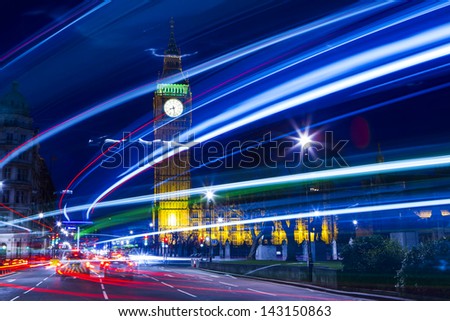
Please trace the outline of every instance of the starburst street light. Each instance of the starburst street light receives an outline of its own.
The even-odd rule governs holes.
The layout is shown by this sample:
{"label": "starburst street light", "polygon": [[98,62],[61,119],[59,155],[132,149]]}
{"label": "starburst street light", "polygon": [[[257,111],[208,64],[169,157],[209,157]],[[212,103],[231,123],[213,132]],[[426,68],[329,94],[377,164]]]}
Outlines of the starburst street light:
{"label": "starburst street light", "polygon": [[311,145],[312,141],[312,140],[310,136],[303,135],[303,136],[301,135],[299,139],[299,142],[302,148],[307,148],[310,143]]}
{"label": "starburst street light", "polygon": [[208,201],[212,201],[214,197],[215,196],[213,191],[212,190],[208,190],[205,195]]}
{"label": "starburst street light", "polygon": [[294,138],[297,142],[297,146],[300,146],[302,150],[304,149],[308,149],[314,141],[313,140],[314,134],[310,134],[309,132],[309,128],[307,128],[302,132],[301,130],[297,130],[297,132],[298,136]]}

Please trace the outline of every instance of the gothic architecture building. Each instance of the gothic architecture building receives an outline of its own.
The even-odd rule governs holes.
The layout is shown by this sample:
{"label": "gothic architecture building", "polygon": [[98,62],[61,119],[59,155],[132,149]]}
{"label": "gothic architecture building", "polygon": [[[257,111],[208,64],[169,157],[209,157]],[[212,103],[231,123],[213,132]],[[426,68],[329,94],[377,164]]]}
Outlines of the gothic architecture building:
{"label": "gothic architecture building", "polygon": [[48,242],[47,232],[51,231],[52,227],[49,221],[43,218],[19,224],[11,224],[16,220],[53,209],[54,203],[53,186],[49,172],[43,159],[39,154],[39,146],[35,145],[11,160],[5,161],[8,154],[22,144],[30,139],[36,134],[34,129],[29,107],[23,95],[18,91],[18,83],[14,82],[10,91],[0,97],[0,156],[2,160],[0,164],[0,258],[10,257],[12,258],[27,257],[34,251],[44,251]]}

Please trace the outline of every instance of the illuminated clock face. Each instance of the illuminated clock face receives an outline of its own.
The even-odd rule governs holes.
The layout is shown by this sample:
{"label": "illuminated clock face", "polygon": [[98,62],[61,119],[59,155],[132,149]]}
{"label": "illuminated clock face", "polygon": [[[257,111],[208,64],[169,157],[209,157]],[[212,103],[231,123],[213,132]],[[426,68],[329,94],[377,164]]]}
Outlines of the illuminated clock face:
{"label": "illuminated clock face", "polygon": [[170,117],[175,117],[180,116],[183,112],[183,104],[180,100],[176,99],[170,99],[166,101],[164,105],[164,110],[166,114]]}

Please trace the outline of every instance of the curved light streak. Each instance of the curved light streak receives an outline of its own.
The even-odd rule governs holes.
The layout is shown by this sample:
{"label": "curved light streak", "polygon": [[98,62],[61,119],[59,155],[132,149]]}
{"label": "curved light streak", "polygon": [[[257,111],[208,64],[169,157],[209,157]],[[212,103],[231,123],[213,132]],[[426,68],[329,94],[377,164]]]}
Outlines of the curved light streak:
{"label": "curved light streak", "polygon": [[[364,66],[367,62],[373,63],[378,60],[432,44],[441,41],[450,37],[450,24],[446,24],[407,38],[363,52],[303,75],[284,84],[253,97],[242,103],[236,106],[231,110],[220,114],[207,120],[191,129],[187,132],[180,135],[180,139],[186,141],[191,136],[221,123],[226,123],[234,118],[284,97],[285,96],[314,86],[320,83],[331,79],[358,67]],[[147,164],[152,155],[150,155],[118,176],[120,178],[134,171],[143,164]],[[302,55],[298,60],[281,67],[280,71],[291,67],[301,62],[304,62],[311,58],[306,55]],[[268,116],[258,116],[252,115],[240,120],[240,124],[236,124],[236,128],[240,127],[253,118],[260,119]],[[367,34],[368,35],[398,24],[394,22],[374,30],[370,30]],[[222,134],[231,130],[233,125],[230,124],[216,131]],[[352,41],[344,38],[341,43],[337,42],[333,48],[335,49]],[[402,17],[401,22],[407,21],[413,18],[417,18],[420,14],[416,13],[409,17]],[[199,108],[216,100],[215,98],[193,109]],[[213,132],[209,134],[212,138],[221,135]],[[269,113],[275,113],[280,111],[272,111],[276,108],[270,107],[273,109],[268,109]],[[262,76],[249,84],[263,79],[267,76]],[[198,142],[208,141],[209,137],[205,139],[197,139]],[[316,56],[328,51],[328,50],[312,54]],[[399,65],[400,61],[387,66],[392,66]],[[305,102],[321,97],[308,98]],[[224,94],[217,98],[222,98],[228,94]],[[355,37],[362,38],[361,33]],[[239,89],[244,88],[246,85],[236,88]],[[428,10],[422,14],[430,13]],[[278,71],[267,74],[272,75]],[[391,72],[398,71],[394,68]]]}
{"label": "curved light streak", "polygon": [[[121,139],[120,141],[116,142],[107,148],[107,150],[103,152],[103,151],[89,163],[80,171],[79,171],[69,183],[65,189],[65,190],[69,190],[79,177],[84,173],[93,165],[99,160],[108,152],[115,148],[123,142]],[[131,137],[132,135],[146,127],[162,117],[162,115],[161,115],[157,117],[156,117],[142,125],[127,135],[123,140],[125,140]],[[65,193],[63,193],[60,198],[58,205],[61,210],[62,203],[65,195]],[[101,163],[95,167],[95,169],[99,167]]]}
{"label": "curved light streak", "polygon": [[[252,76],[250,80],[245,79],[238,84],[233,88],[227,88],[225,92],[209,99],[205,102],[198,105],[192,108],[191,112],[210,104],[258,82],[313,58],[354,42],[362,38],[430,13],[450,5],[450,3],[444,3],[425,8],[421,8],[421,12],[414,12],[400,13],[391,17],[386,18],[387,21],[380,22],[376,27],[368,26],[357,32],[348,36],[341,37],[323,47],[305,52],[301,56],[292,58],[271,68],[270,72],[264,71]],[[198,125],[190,131],[196,133],[239,116],[260,106],[259,102],[251,103],[258,100],[254,97],[231,110],[211,118]],[[330,77],[331,71],[329,65],[324,73],[322,68],[313,72],[317,75],[325,74],[326,76],[322,78],[315,76],[316,80],[311,79],[311,75],[302,77],[308,78],[304,86],[298,86],[297,90],[304,89],[313,85]],[[230,82],[263,66],[269,63],[264,61],[264,63],[227,80],[219,85],[213,87],[193,98],[194,99],[204,95]],[[280,98],[279,88],[264,94],[266,103]],[[147,157],[117,176],[122,177],[135,170],[143,164],[148,162],[149,157]],[[396,48],[382,47],[376,50],[378,55],[387,56],[389,52],[396,51]],[[339,73],[334,73],[335,77],[351,68],[349,66],[343,67],[344,61],[334,64],[338,69]],[[435,38],[425,34],[416,40],[416,45],[421,42],[422,46],[426,41],[430,42]],[[369,53],[365,52],[366,57],[360,57],[357,59],[366,59],[367,55],[373,55],[377,53],[373,52]],[[356,60],[354,57],[346,60],[354,65]],[[282,57],[278,57],[272,60],[277,60]],[[411,42],[407,45],[411,46]]]}
{"label": "curved light streak", "polygon": [[[439,166],[448,166],[450,163],[450,156],[435,157],[409,160],[399,161],[357,166],[353,167],[333,169],[300,174],[283,176],[232,183],[216,185],[214,191],[221,191],[270,185],[275,184],[281,184],[297,182],[303,182],[315,180],[322,180],[334,178],[341,178],[351,176],[376,174],[397,171],[401,171]],[[131,202],[123,199],[116,202],[122,205],[133,204],[141,202],[147,202],[167,198],[203,194],[207,192],[209,188],[201,187],[192,189],[160,194],[130,198]],[[120,180],[100,196],[98,197],[96,202],[92,203],[88,208],[88,214],[94,206],[99,206],[98,202],[104,197],[127,180],[133,177],[126,177]],[[148,169],[149,166],[139,169],[135,175],[136,175]],[[111,201],[110,204],[116,201]]]}
{"label": "curved light streak", "polygon": [[164,234],[177,233],[199,230],[208,228],[218,228],[227,226],[246,225],[266,222],[270,222],[306,218],[313,217],[334,216],[345,215],[357,213],[360,214],[381,211],[385,211],[402,209],[446,205],[450,204],[450,198],[445,198],[443,199],[400,203],[376,205],[372,206],[356,207],[311,212],[311,211],[297,213],[293,214],[274,216],[265,217],[220,223],[215,223],[206,225],[172,229],[154,232],[139,234],[106,240],[97,242],[97,244],[101,244],[116,241],[127,240],[140,237]]}
{"label": "curved light streak", "polygon": [[[396,2],[390,0],[389,2],[372,4],[360,4],[337,13],[331,16],[313,22],[304,26],[298,27],[275,36],[273,36],[210,60],[185,71],[191,77],[235,60],[268,47],[323,27],[378,10],[381,10],[387,6]],[[54,126],[42,132],[13,150],[0,160],[0,168],[23,152],[35,145],[72,126],[93,116],[153,91],[156,90],[156,82],[152,82],[116,96]],[[184,75],[179,74],[164,79],[168,83],[174,83],[184,79]]]}
{"label": "curved light streak", "polygon": [[[450,44],[447,44],[401,59],[357,74],[334,82],[312,90],[263,109],[204,135],[196,139],[196,141],[191,143],[189,147],[196,145],[238,128],[249,124],[264,118],[314,100],[349,88],[380,77],[426,62],[445,56],[450,54]],[[92,204],[87,213],[87,217],[96,204],[121,185],[165,159],[173,156],[177,151],[172,150],[166,154],[125,176],[112,185],[99,196],[95,200]],[[447,24],[442,30],[447,30],[447,36],[450,36],[450,24]],[[188,149],[188,146],[177,150],[179,152]],[[290,83],[293,87],[296,80],[303,78],[300,77]],[[441,27],[437,29],[441,31]]]}
{"label": "curved light streak", "polygon": [[[51,39],[63,31],[87,16],[101,8],[107,4],[111,2],[111,0],[103,0],[102,2],[84,14],[55,32],[23,53],[18,56],[5,65],[0,67],[0,71],[1,70],[20,59]],[[43,36],[69,21],[80,14],[81,12],[85,11],[84,6],[73,14],[64,20],[59,22],[55,25],[50,28],[45,30],[41,32],[37,35],[30,39],[29,39],[17,47],[0,57],[0,63],[5,60],[23,48],[27,46]]]}
{"label": "curved light streak", "polygon": [[446,56],[450,54],[450,45],[444,45],[439,47],[390,63],[369,70],[343,79],[307,92],[273,105],[255,113],[215,130],[196,139],[196,143],[201,143],[228,132],[248,124],[272,115],[311,101],[349,88],[392,73],[426,62]]}
{"label": "curved light streak", "polygon": [[[292,183],[297,183],[331,179],[341,179],[349,177],[368,176],[378,174],[426,169],[437,167],[446,167],[450,166],[450,155],[430,157],[363,165],[353,167],[341,168],[311,172],[265,178],[231,183],[214,185],[214,189],[215,193],[250,188],[268,186],[274,186]],[[97,208],[104,208],[126,206],[152,202],[156,200],[165,199],[178,196],[203,195],[212,188],[208,186],[173,192],[163,193],[151,195],[139,196],[109,201],[107,201],[97,204]],[[68,208],[69,211],[82,211],[90,208],[93,204],[84,204]],[[38,218],[36,214],[35,216],[14,220],[10,223],[19,224]],[[45,217],[55,216],[60,214],[59,210],[45,212]]]}

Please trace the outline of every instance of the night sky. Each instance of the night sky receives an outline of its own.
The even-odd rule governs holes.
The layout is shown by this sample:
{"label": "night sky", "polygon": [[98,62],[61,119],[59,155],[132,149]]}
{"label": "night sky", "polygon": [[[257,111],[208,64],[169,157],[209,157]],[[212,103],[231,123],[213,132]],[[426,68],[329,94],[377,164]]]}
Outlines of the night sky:
{"label": "night sky", "polygon": [[[251,0],[237,1],[169,0],[147,1],[56,1],[6,1],[1,3],[0,42],[0,93],[8,92],[11,81],[17,81],[30,106],[35,128],[44,131],[76,115],[123,93],[156,81],[163,64],[161,57],[169,39],[169,21],[172,16],[175,21],[175,36],[182,53],[184,71],[235,50],[314,22],[346,9],[352,10],[356,1],[271,1]],[[379,143],[386,160],[392,160],[448,153],[450,147],[448,117],[450,92],[448,88],[450,57],[446,56],[319,98],[219,136],[215,139],[225,144],[231,140],[248,139],[261,140],[266,132],[289,137],[305,124],[320,124],[312,130],[319,140],[325,130],[333,131],[338,140],[350,140],[343,152],[350,166],[375,162]],[[293,61],[302,54],[331,47],[337,39],[351,38],[366,27],[375,26],[395,15],[421,9],[426,5],[402,3],[387,6],[352,22],[342,22],[300,35],[193,76],[188,75],[195,104],[205,103],[219,93],[234,90],[238,84],[253,81],[252,77],[280,70],[275,74],[193,111],[193,126],[222,113],[239,107],[242,102],[253,98],[290,80],[351,56],[447,23],[450,9],[444,8],[367,36],[281,71],[284,62]],[[57,190],[62,190],[99,152],[99,147],[89,145],[89,140],[104,136],[119,140],[124,132],[130,132],[152,119],[152,93],[149,92],[81,122],[58,133],[41,143],[41,154],[47,161]],[[122,170],[97,169],[75,185],[74,194],[66,200],[69,206],[91,201],[113,183]],[[442,39],[401,53],[394,53],[376,62],[369,59],[357,67],[347,69],[328,81],[389,62],[449,43],[450,36],[448,28],[443,31]],[[119,188],[108,199],[149,194],[151,190],[152,172],[148,171]],[[193,184],[200,186],[207,180],[216,183],[235,181],[237,168],[220,173],[203,168],[192,172]],[[265,107],[301,93],[303,82],[299,82],[283,96],[272,101],[259,102]],[[381,108],[352,114],[338,121],[333,118],[382,103]],[[262,175],[287,174],[282,171],[261,171]],[[326,83],[310,83],[312,89]],[[412,97],[399,100],[408,94]]]}

